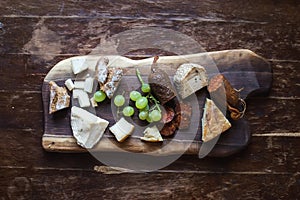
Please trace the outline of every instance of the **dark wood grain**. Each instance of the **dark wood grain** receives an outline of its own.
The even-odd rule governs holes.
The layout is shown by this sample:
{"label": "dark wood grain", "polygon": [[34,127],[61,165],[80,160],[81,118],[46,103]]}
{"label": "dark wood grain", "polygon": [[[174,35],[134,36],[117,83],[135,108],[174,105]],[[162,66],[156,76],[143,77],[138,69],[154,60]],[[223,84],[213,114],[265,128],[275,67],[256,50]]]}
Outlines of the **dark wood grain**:
{"label": "dark wood grain", "polygon": [[[4,17],[1,23],[5,24],[5,33],[0,36],[0,38],[15,38],[13,41],[9,40],[4,40],[0,47],[0,53],[29,53],[33,55],[38,55],[49,62],[54,55],[63,54],[87,54],[100,43],[100,40],[105,41],[112,33],[117,34],[123,31],[150,24],[160,24],[160,28],[169,28],[192,37],[197,42],[207,51],[212,51],[230,49],[237,49],[246,47],[267,58],[274,59],[286,59],[297,60],[299,52],[298,40],[299,36],[297,21],[293,23],[239,23],[209,22],[191,18],[181,20],[151,19],[145,20],[120,18],[108,19],[88,17],[52,18],[26,18]],[[18,34],[22,29],[22,24],[27,24],[27,34]],[[41,56],[46,51],[49,55]],[[21,50],[18,46],[22,46]]]}
{"label": "dark wood grain", "polygon": [[[58,172],[56,170],[35,168],[30,170],[20,169],[0,169],[0,172],[6,174],[10,181],[0,186],[0,191],[6,197],[14,199],[20,198],[29,199],[46,199],[50,198],[61,199],[80,199],[84,198],[97,199],[101,198],[110,199],[195,199],[201,198],[214,199],[243,199],[247,198],[264,199],[292,199],[298,196],[299,188],[299,184],[297,181],[299,178],[299,174],[282,173],[276,174],[264,173],[242,174],[244,173],[223,174],[195,173],[191,174],[179,173],[160,173],[134,174],[104,175],[89,171],[65,170]],[[117,179],[114,182],[110,179]],[[137,188],[137,183],[141,183]],[[49,194],[45,195],[49,190]],[[236,196],[237,193],[241,195]]]}
{"label": "dark wood grain", "polygon": [[[0,8],[0,148],[1,155],[0,164],[0,199],[97,199],[101,198],[122,199],[158,198],[169,199],[299,199],[299,171],[300,155],[299,134],[300,63],[299,28],[300,22],[299,1],[295,0],[280,1],[272,0],[249,1],[245,0],[238,1],[234,0],[210,1],[146,0],[131,2],[121,0],[117,1],[41,1],[18,0],[14,1],[2,0]],[[60,154],[44,152],[40,143],[43,132],[43,110],[41,102],[41,86],[44,78],[53,65],[59,61],[75,55],[89,54],[92,49],[110,36],[131,28],[144,26],[165,27],[186,34],[198,42],[208,51],[238,48],[247,48],[270,60],[273,68],[273,82],[269,97],[253,97],[248,100],[247,118],[253,136],[250,144],[241,152],[225,159],[207,158],[201,160],[194,156],[184,156],[164,169],[152,173],[138,174],[105,175],[93,172],[93,166],[102,164],[88,154]],[[127,56],[137,59],[153,56],[157,54],[166,56],[166,52],[149,50],[128,52]]]}

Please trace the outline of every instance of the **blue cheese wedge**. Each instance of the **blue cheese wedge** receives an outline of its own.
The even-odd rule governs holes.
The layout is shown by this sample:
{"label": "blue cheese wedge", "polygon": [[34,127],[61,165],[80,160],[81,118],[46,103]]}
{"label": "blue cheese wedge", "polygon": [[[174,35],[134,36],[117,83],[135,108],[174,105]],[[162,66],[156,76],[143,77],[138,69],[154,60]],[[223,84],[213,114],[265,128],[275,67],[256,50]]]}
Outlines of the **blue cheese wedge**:
{"label": "blue cheese wedge", "polygon": [[114,93],[117,89],[123,75],[123,70],[120,68],[108,68],[108,76],[105,83],[103,84],[102,85],[99,81],[100,87],[100,89],[105,92],[108,98],[110,99],[112,98]]}
{"label": "blue cheese wedge", "polygon": [[72,66],[72,70],[75,75],[80,73],[81,72],[86,71],[84,70],[88,69],[88,65],[85,58],[81,57],[77,57],[79,58],[74,58],[71,60]]}
{"label": "blue cheese wedge", "polygon": [[74,106],[73,106],[71,110],[71,126],[73,133],[73,134],[76,139],[78,144],[83,147],[86,148],[93,148],[95,144],[97,144],[102,137],[109,123],[108,121],[97,116],[81,108]]}
{"label": "blue cheese wedge", "polygon": [[191,63],[186,63],[179,66],[174,77],[174,84],[178,92],[182,99],[184,99],[202,88],[208,85],[208,80],[205,68],[200,65]]}
{"label": "blue cheese wedge", "polygon": [[123,142],[127,137],[131,135],[134,130],[134,126],[131,123],[127,122],[123,117],[111,127],[109,129],[114,135],[116,138],[118,142]]}
{"label": "blue cheese wedge", "polygon": [[110,61],[106,58],[101,58],[98,62],[96,68],[96,77],[100,85],[104,84],[105,83],[108,76],[108,73],[107,66],[109,62]]}
{"label": "blue cheese wedge", "polygon": [[144,132],[144,136],[140,138],[141,140],[149,142],[159,142],[163,141],[163,139],[157,127],[158,126],[155,126],[151,127],[147,127]]}

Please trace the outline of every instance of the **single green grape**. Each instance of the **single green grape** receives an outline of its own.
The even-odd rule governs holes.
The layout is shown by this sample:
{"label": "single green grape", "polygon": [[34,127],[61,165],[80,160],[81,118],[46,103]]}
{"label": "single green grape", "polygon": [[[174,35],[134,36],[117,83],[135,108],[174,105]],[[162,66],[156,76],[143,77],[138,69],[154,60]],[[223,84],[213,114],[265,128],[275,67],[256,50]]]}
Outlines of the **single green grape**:
{"label": "single green grape", "polygon": [[137,99],[139,99],[142,95],[141,96],[140,92],[136,91],[131,91],[130,94],[130,99],[133,101],[137,101]]}
{"label": "single green grape", "polygon": [[142,109],[138,110],[141,111],[139,112],[146,111],[148,112],[150,108],[148,103],[147,106]]}
{"label": "single green grape", "polygon": [[148,123],[152,123],[153,121],[150,116],[149,113],[146,119],[146,120]]}
{"label": "single green grape", "polygon": [[141,87],[141,90],[145,93],[149,93],[150,91],[150,85],[146,83],[143,83]]}
{"label": "single green grape", "polygon": [[160,113],[158,110],[154,110],[150,112],[149,115],[152,120],[152,121],[156,122],[160,120],[162,117],[161,111]]}
{"label": "single green grape", "polygon": [[127,107],[124,107],[123,111],[123,115],[129,117],[133,115],[134,114],[134,110],[133,107],[129,106],[125,106]]}
{"label": "single green grape", "polygon": [[148,104],[148,99],[147,98],[142,96],[143,97],[138,98],[136,101],[135,105],[138,109],[142,109],[146,107]]}
{"label": "single green grape", "polygon": [[146,119],[148,116],[148,112],[146,111],[141,111],[139,114],[139,119],[142,120],[146,120]]}
{"label": "single green grape", "polygon": [[102,91],[101,90],[94,93],[94,100],[97,102],[101,102],[105,100],[106,98],[106,94]]}
{"label": "single green grape", "polygon": [[125,102],[125,99],[123,95],[116,95],[114,99],[114,104],[118,107],[123,106]]}

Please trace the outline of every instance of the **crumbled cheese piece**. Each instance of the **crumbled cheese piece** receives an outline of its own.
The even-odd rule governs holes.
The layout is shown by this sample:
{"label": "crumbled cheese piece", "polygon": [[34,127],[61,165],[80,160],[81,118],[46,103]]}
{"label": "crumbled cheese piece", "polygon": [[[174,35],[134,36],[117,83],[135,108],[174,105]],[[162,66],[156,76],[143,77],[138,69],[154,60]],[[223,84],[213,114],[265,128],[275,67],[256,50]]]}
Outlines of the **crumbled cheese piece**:
{"label": "crumbled cheese piece", "polygon": [[122,142],[130,135],[131,135],[134,130],[134,126],[128,122],[122,117],[118,122],[108,129],[115,135],[115,136],[118,142]]}
{"label": "crumbled cheese piece", "polygon": [[73,82],[72,79],[67,79],[65,82],[65,86],[67,87],[69,91],[72,91],[74,88],[75,87]]}
{"label": "crumbled cheese piece", "polygon": [[93,96],[90,100],[92,107],[97,107],[98,105]]}
{"label": "crumbled cheese piece", "polygon": [[88,67],[87,62],[86,64],[86,59],[81,57],[77,58],[73,58],[71,61],[72,65],[72,70],[75,75],[78,74],[83,71],[87,69]]}
{"label": "crumbled cheese piece", "polygon": [[108,121],[101,118],[87,111],[75,106],[73,106],[71,110],[71,126],[73,133],[73,134],[76,139],[78,144],[85,148],[90,148],[94,147],[95,143],[96,145],[102,137],[109,123]]}
{"label": "crumbled cheese piece", "polygon": [[88,79],[87,77],[84,83],[84,91],[89,92],[87,93],[92,93],[93,88],[94,78],[89,77]]}
{"label": "crumbled cheese piece", "polygon": [[70,101],[70,96],[69,96],[66,88],[64,87],[59,87],[54,81],[50,81],[49,83],[50,89],[50,97],[49,110],[49,114],[53,113],[59,110],[69,107]]}
{"label": "crumbled cheese piece", "polygon": [[77,89],[84,89],[85,81],[75,81],[74,83],[74,87]]}
{"label": "crumbled cheese piece", "polygon": [[155,126],[151,127],[147,127],[144,132],[144,136],[139,139],[150,142],[159,142],[163,141],[163,139],[157,127],[158,126]]}
{"label": "crumbled cheese piece", "polygon": [[85,91],[78,89],[74,89],[73,92],[73,98],[77,98],[79,103],[80,107],[89,107],[90,105],[90,100],[88,95]]}
{"label": "crumbled cheese piece", "polygon": [[82,91],[83,90],[78,89],[74,89],[73,92],[73,98],[75,98],[75,99],[79,97]]}

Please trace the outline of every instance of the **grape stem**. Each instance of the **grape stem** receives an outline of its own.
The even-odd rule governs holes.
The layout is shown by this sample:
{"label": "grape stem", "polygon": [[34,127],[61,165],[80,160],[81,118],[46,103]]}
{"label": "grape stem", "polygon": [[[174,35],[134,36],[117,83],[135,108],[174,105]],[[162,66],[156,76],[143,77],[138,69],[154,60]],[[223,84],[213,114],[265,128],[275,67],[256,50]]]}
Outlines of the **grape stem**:
{"label": "grape stem", "polygon": [[[159,102],[160,103],[151,93],[150,91],[146,97],[147,98],[153,101],[154,102],[156,107],[159,112],[161,112],[161,110],[159,106]],[[136,74],[141,84],[145,84],[145,83],[142,78],[140,72],[138,68],[136,68]]]}
{"label": "grape stem", "polygon": [[138,68],[136,68],[136,74],[141,84],[144,84],[144,82],[141,76],[140,72]]}

